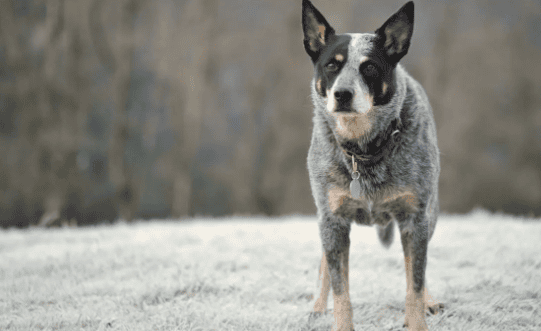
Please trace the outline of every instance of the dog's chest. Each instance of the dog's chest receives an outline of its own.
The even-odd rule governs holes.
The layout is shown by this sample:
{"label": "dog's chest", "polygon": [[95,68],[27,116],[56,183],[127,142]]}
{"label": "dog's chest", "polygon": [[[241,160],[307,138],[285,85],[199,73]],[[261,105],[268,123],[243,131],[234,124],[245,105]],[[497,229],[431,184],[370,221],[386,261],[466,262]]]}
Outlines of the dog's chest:
{"label": "dog's chest", "polygon": [[327,187],[327,193],[328,205],[331,212],[337,216],[352,220],[359,224],[369,225],[374,224],[387,224],[393,216],[397,220],[403,219],[405,215],[418,211],[419,201],[417,194],[411,189],[407,187],[383,186],[372,193],[361,192],[360,198],[353,198],[349,189],[349,183],[350,179],[339,181],[332,181]]}

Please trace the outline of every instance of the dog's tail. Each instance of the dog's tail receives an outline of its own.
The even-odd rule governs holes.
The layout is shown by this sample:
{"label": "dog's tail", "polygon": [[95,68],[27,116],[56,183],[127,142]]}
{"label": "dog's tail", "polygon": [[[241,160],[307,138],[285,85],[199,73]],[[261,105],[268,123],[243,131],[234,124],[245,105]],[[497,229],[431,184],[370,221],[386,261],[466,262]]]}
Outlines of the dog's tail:
{"label": "dog's tail", "polygon": [[378,236],[382,244],[385,248],[389,248],[391,245],[393,241],[394,235],[394,221],[390,221],[387,225],[383,226],[377,225],[377,230]]}

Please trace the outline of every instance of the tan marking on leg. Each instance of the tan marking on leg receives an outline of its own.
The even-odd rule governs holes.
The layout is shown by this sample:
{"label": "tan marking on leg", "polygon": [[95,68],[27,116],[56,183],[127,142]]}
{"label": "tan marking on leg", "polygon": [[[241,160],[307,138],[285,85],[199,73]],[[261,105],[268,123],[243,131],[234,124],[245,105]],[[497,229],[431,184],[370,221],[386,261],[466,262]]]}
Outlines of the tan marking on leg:
{"label": "tan marking on leg", "polygon": [[388,86],[387,83],[383,82],[382,87],[382,91],[384,95],[387,93]]}
{"label": "tan marking on leg", "polygon": [[405,262],[406,280],[407,289],[406,296],[406,303],[405,320],[404,324],[409,327],[409,320],[412,315],[412,310],[414,305],[413,301],[413,294],[414,290],[413,290],[412,267],[412,262],[409,256],[404,257]]}
{"label": "tan marking on leg", "polygon": [[335,57],[336,60],[340,62],[344,61],[344,56],[341,54],[336,54]]}
{"label": "tan marking on leg", "polygon": [[405,212],[409,213],[417,211],[419,206],[417,195],[408,189],[392,189],[385,192],[381,198],[380,202],[386,210],[392,207],[397,207],[404,210]]}
{"label": "tan marking on leg", "polygon": [[336,133],[342,137],[346,139],[355,139],[359,138],[368,133],[371,128],[371,124],[369,119],[367,115],[361,114],[336,114],[337,119],[336,124]]}
{"label": "tan marking on leg", "polygon": [[423,293],[417,293],[413,292],[413,310],[409,318],[409,324],[408,331],[428,331],[428,328],[426,324],[425,317],[426,311]]}
{"label": "tan marking on leg", "polygon": [[405,325],[408,327],[408,331],[428,331],[428,329],[425,320],[425,305],[424,294],[425,290],[424,289],[419,293],[414,292],[413,275],[413,262],[411,257],[405,255],[406,283],[407,281],[406,309]]}
{"label": "tan marking on leg", "polygon": [[352,308],[349,295],[349,248],[346,248],[339,257],[340,261],[340,273],[342,288],[340,294],[333,293],[334,305],[334,319],[335,319],[332,330],[335,331],[353,331],[352,314]]}
{"label": "tan marking on leg", "polygon": [[347,189],[340,188],[333,185],[332,184],[328,190],[328,199],[330,211],[334,213],[337,212],[340,208],[342,206],[347,202],[351,205],[348,206],[357,206],[354,208],[366,207],[366,198],[363,196],[357,199],[355,199],[351,196],[351,192]]}
{"label": "tan marking on leg", "polygon": [[350,197],[350,193],[344,189],[339,188],[335,186],[331,186],[329,190],[328,191],[329,207],[333,213],[337,211],[344,203],[346,199],[346,198]]}
{"label": "tan marking on leg", "polygon": [[413,193],[409,192],[403,192],[400,196],[401,199],[409,206],[416,209],[418,204],[417,197]]}
{"label": "tan marking on leg", "polygon": [[328,296],[330,289],[330,276],[327,262],[326,258],[325,253],[323,253],[320,267],[319,272],[319,282],[320,292],[319,296],[314,305],[313,311],[317,313],[324,313],[327,307]]}

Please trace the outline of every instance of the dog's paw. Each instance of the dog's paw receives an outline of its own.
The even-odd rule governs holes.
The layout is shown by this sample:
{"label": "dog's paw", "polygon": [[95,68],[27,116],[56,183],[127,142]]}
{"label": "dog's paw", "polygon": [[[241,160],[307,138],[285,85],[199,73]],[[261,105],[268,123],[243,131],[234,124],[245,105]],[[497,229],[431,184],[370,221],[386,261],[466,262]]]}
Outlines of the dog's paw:
{"label": "dog's paw", "polygon": [[[426,315],[436,315],[444,311],[445,305],[442,303],[431,303],[433,304],[428,304],[424,307],[426,307]],[[407,330],[410,330],[409,325],[408,316],[406,316],[405,319],[403,326],[405,328],[407,328]],[[423,330],[422,327],[421,330]],[[415,330],[417,329],[412,329]]]}
{"label": "dog's paw", "polygon": [[427,306],[427,314],[436,315],[444,310],[445,306],[443,303],[434,303],[436,304],[428,305]]}

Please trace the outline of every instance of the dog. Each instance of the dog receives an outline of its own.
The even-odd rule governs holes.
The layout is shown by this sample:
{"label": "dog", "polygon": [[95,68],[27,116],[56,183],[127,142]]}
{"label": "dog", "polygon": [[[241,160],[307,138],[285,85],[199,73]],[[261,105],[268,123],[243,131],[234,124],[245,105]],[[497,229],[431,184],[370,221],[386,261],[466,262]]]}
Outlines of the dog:
{"label": "dog", "polygon": [[437,313],[444,305],[433,301],[425,288],[425,273],[427,258],[427,245],[434,231],[439,211],[438,186],[440,166],[435,123],[431,107],[422,86],[409,75],[399,62],[408,52],[413,31],[414,3],[409,1],[373,33],[336,34],[324,17],[309,0],[302,0],[302,23],[304,35],[304,47],[314,66],[314,74],[311,84],[311,94],[314,107],[312,136],[307,161],[311,188],[316,205],[323,253],[319,272],[320,292],[310,316],[310,321],[326,311],[328,293],[332,286],[334,303],[334,331],[353,330],[352,309],[349,294],[348,262],[350,242],[349,235],[352,221],[363,226],[376,224],[380,240],[386,248],[392,243],[394,223],[398,224],[404,255],[407,286],[405,324],[410,331],[428,330],[425,318],[426,311]]}

